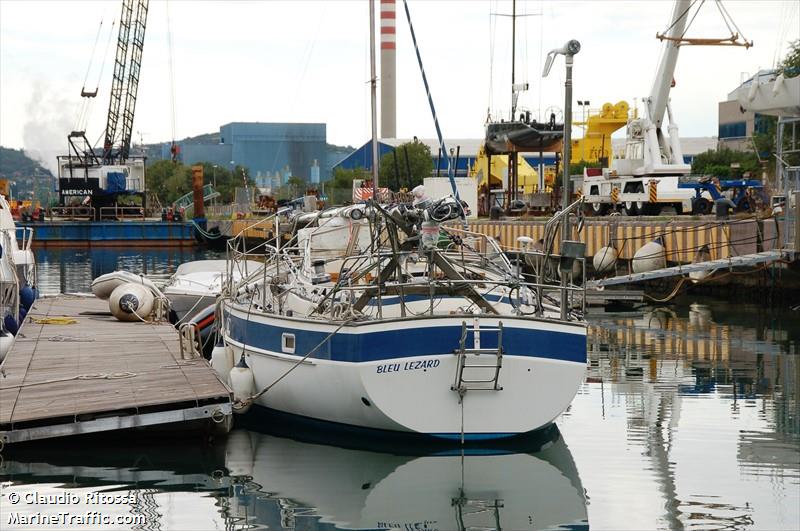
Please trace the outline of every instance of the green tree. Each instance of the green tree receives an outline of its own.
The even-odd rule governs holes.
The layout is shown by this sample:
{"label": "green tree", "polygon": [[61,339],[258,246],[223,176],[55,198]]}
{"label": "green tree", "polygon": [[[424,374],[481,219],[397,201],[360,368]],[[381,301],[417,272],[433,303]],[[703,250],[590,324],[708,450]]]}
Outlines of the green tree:
{"label": "green tree", "polygon": [[[430,176],[433,169],[433,161],[429,147],[424,143],[412,141],[398,146],[393,153],[387,153],[381,158],[379,166],[379,178],[382,186],[388,186],[393,189],[407,187],[412,188],[423,183],[424,178]],[[410,187],[408,182],[409,168],[411,177]],[[398,184],[396,176],[399,172],[400,182]],[[408,164],[406,164],[406,151],[408,156]]]}
{"label": "green tree", "polygon": [[[755,153],[735,151],[728,149],[722,149],[717,151],[713,150],[709,150],[696,156],[693,161],[692,166],[692,172],[697,174],[710,175],[722,178],[737,177],[749,171],[755,177],[760,176],[760,165],[759,160]],[[739,169],[733,172],[730,164],[739,164]]]}
{"label": "green tree", "polygon": [[326,185],[326,191],[330,198],[329,204],[342,204],[352,202],[352,194],[353,180],[358,179],[370,179],[370,174],[365,168],[346,169],[339,167],[334,172],[333,177]]}
{"label": "green tree", "polygon": [[[192,187],[191,176],[191,166],[173,162],[169,160],[159,160],[148,166],[146,177],[148,190],[156,193],[162,204],[169,205],[181,196],[191,191]],[[248,168],[241,166],[236,166],[232,171],[220,165],[215,165],[210,162],[202,162],[198,165],[203,166],[204,184],[213,184],[216,180],[216,189],[220,194],[219,203],[229,203],[233,201],[235,194],[235,189],[246,186],[255,187],[255,182],[250,177]]]}
{"label": "green tree", "polygon": [[789,43],[789,48],[786,54],[778,65],[778,71],[785,74],[786,77],[794,77],[800,75],[800,39],[798,39]]}

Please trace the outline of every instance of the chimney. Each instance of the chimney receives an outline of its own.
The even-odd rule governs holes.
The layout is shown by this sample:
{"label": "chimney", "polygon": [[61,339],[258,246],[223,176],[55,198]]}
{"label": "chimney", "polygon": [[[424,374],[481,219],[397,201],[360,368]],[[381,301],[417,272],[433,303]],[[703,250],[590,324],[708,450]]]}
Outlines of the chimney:
{"label": "chimney", "polygon": [[396,10],[395,0],[380,0],[380,64],[381,98],[380,102],[381,124],[380,134],[381,138],[396,138]]}

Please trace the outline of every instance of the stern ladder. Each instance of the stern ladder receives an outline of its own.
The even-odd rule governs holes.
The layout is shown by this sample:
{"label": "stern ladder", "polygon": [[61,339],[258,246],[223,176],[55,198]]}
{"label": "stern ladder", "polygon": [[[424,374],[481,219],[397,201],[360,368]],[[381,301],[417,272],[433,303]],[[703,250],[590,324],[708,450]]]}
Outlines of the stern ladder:
{"label": "stern ladder", "polygon": [[[466,322],[462,322],[462,329],[459,347],[454,353],[458,358],[455,380],[450,389],[457,392],[461,398],[468,390],[480,390],[499,391],[503,389],[498,383],[499,374],[502,366],[503,350],[502,342],[503,330],[502,322],[498,322],[497,328],[480,328],[477,317],[470,328]],[[495,333],[497,338],[497,348],[481,348],[481,333]],[[473,335],[473,348],[467,348],[467,338],[470,331]],[[490,358],[489,362],[479,361],[486,358]]]}

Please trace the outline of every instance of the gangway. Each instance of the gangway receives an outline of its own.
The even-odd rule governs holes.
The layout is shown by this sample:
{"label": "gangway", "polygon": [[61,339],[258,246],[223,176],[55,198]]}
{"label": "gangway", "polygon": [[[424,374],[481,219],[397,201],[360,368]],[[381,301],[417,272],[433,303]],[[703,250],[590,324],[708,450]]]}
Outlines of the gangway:
{"label": "gangway", "polygon": [[[185,194],[173,202],[173,208],[178,211],[183,208],[185,212],[194,207],[194,192],[192,191]],[[206,202],[220,196],[219,192],[215,190],[211,184],[208,184],[203,186],[203,201]]]}
{"label": "gangway", "polygon": [[587,290],[602,288],[608,286],[625,284],[675,276],[680,276],[694,272],[711,271],[725,269],[730,269],[734,267],[751,266],[785,260],[792,260],[794,256],[794,251],[790,249],[773,250],[709,261],[668,267],[646,272],[623,275],[601,279],[587,281]]}

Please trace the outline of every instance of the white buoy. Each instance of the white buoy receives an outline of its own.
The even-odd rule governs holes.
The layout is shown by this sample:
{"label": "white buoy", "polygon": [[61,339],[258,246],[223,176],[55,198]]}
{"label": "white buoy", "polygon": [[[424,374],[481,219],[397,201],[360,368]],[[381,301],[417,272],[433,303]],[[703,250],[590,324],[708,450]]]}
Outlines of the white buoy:
{"label": "white buoy", "polygon": [[135,322],[145,320],[149,317],[154,308],[155,297],[152,291],[141,284],[127,283],[121,285],[114,289],[109,298],[109,308],[112,314],[120,321],[130,321]]}
{"label": "white buoy", "polygon": [[228,383],[231,370],[233,367],[233,353],[231,347],[223,344],[218,344],[214,346],[211,355],[211,365],[221,381]]}
{"label": "white buoy", "polygon": [[632,268],[635,273],[642,273],[666,267],[666,261],[665,250],[661,236],[646,244],[636,251],[632,260]]}
{"label": "white buoy", "polygon": [[611,246],[605,246],[598,250],[598,251],[593,258],[593,266],[596,273],[601,274],[612,270],[615,266],[619,255],[617,250]]}
{"label": "white buoy", "polygon": [[234,477],[248,476],[253,477],[254,459],[254,448],[248,431],[244,430],[234,430],[228,434],[225,449],[225,466],[228,471],[229,476]]}
{"label": "white buoy", "polygon": [[[711,253],[708,245],[706,244],[701,247],[697,252],[692,263],[699,263],[711,261]],[[705,270],[703,271],[694,271],[689,273],[689,277],[693,283],[697,283],[709,277],[715,270]]]}
{"label": "white buoy", "polygon": [[[234,393],[234,399],[237,401],[242,401],[252,396],[255,390],[255,385],[253,373],[242,356],[237,364],[230,370],[229,377],[230,385]],[[248,411],[252,404],[251,402],[233,411],[236,413],[242,414]]]}

